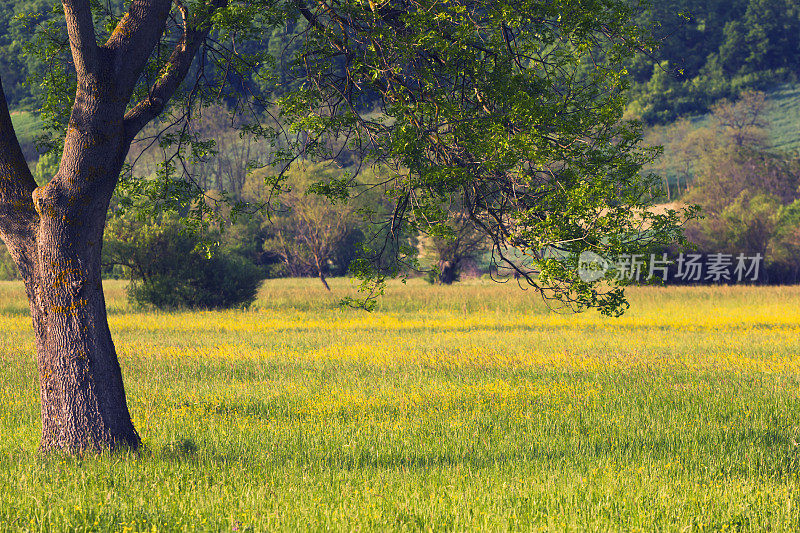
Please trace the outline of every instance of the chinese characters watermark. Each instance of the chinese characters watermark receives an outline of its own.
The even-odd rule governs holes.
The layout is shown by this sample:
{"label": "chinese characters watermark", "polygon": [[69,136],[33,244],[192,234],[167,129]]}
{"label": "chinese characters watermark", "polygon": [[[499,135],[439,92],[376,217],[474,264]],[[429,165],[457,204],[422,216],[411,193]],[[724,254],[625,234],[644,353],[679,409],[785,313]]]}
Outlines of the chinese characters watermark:
{"label": "chinese characters watermark", "polygon": [[586,282],[598,281],[610,271],[614,274],[614,281],[637,282],[659,279],[664,282],[670,281],[702,283],[712,283],[757,282],[762,271],[763,256],[759,253],[749,255],[744,253],[734,254],[717,253],[711,254],[680,253],[674,260],[670,260],[666,253],[659,255],[651,254],[648,261],[644,254],[621,254],[614,263],[591,251],[584,251],[579,255],[578,272],[580,279]]}

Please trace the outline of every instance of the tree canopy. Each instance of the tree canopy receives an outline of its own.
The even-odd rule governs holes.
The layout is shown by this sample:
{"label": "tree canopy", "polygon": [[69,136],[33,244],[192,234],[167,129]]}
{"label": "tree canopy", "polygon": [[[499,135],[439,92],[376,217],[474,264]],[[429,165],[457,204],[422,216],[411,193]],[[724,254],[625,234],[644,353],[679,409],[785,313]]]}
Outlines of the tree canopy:
{"label": "tree canopy", "polygon": [[[633,97],[631,111],[648,122],[665,122],[683,114],[705,112],[716,99],[734,97],[741,89],[765,88],[776,81],[795,81],[799,70],[800,44],[800,13],[792,0],[669,0],[655,3],[636,14],[636,23],[641,27],[651,27],[660,44],[657,51],[640,50],[624,62],[632,77]],[[45,62],[35,55],[24,55],[25,50],[48,49],[51,56],[55,50],[50,39],[39,40],[38,29],[60,17],[58,4],[48,0],[1,0],[0,5],[0,74],[10,106],[14,108],[36,108],[38,99],[46,97],[41,89],[41,80],[49,74]],[[306,27],[303,19],[287,19],[284,24],[263,28],[259,37],[260,44],[275,61],[268,77],[259,68],[245,75],[251,87],[280,96],[301,83],[293,70],[293,58],[303,41],[301,36]],[[107,12],[124,13],[125,7],[123,0],[113,0],[97,6]],[[361,102],[372,103],[374,95],[361,94]],[[237,44],[240,50],[248,44],[240,37]],[[27,76],[32,76],[32,83],[25,84]]]}

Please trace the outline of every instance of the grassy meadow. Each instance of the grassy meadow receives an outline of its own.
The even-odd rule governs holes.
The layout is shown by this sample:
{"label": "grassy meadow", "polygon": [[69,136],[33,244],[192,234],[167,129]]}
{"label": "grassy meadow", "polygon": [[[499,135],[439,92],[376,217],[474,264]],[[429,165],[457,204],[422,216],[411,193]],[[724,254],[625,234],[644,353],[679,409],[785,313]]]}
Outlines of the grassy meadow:
{"label": "grassy meadow", "polygon": [[800,288],[640,288],[629,291],[632,309],[618,320],[592,312],[576,315],[549,312],[536,295],[513,286],[475,280],[450,287],[432,287],[418,280],[392,285],[375,313],[337,308],[336,301],[351,289],[347,280],[333,280],[331,296],[314,280],[267,280],[255,305],[248,311],[169,313],[140,312],[128,308],[122,281],[107,283],[111,330],[115,336],[133,417],[147,447],[141,454],[104,457],[39,457],[36,452],[40,432],[37,377],[26,301],[19,282],[0,282],[0,526],[7,531],[237,531],[302,530],[743,531],[794,531],[800,521]]}

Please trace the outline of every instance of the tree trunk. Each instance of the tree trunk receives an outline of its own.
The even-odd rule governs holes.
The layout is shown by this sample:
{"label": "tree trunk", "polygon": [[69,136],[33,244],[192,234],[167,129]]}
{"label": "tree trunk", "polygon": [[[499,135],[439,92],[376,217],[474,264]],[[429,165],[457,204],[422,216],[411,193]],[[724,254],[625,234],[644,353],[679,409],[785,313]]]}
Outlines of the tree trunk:
{"label": "tree trunk", "polygon": [[446,261],[440,261],[439,266],[439,284],[450,285],[459,279],[459,260],[448,260]]}
{"label": "tree trunk", "polygon": [[79,90],[66,137],[59,171],[46,186],[37,188],[28,170],[11,127],[9,113],[0,87],[0,131],[10,131],[12,135],[0,136],[0,167],[7,182],[0,182],[0,235],[18,266],[26,287],[35,334],[40,385],[42,428],[41,451],[58,450],[81,453],[88,450],[105,451],[122,446],[139,447],[140,439],[132,424],[127,406],[120,369],[108,326],[101,277],[101,248],[107,210],[129,144],[124,134],[120,104],[104,102],[85,91]]}
{"label": "tree trunk", "polygon": [[109,329],[100,274],[102,235],[106,211],[89,205],[87,211],[95,214],[83,223],[76,223],[68,214],[73,209],[61,210],[58,205],[71,202],[49,202],[43,199],[41,189],[36,189],[32,196],[38,199],[40,215],[38,223],[16,233],[6,231],[0,232],[20,269],[28,295],[35,336],[40,384],[42,431],[40,451],[59,450],[75,452],[112,450],[122,445],[134,448],[139,447],[140,439],[130,419],[119,365]]}
{"label": "tree trunk", "polygon": [[122,445],[136,447],[141,443],[130,419],[118,361],[108,327],[100,271],[102,239],[108,207],[130,144],[139,131],[162,112],[191,68],[193,59],[209,33],[210,18],[227,0],[207,1],[190,16],[182,5],[183,32],[155,81],[147,86],[146,97],[137,102],[131,100],[145,70],[157,45],[161,44],[173,0],[134,1],[106,42],[99,45],[89,0],[62,0],[67,33],[78,85],[67,128],[59,170],[46,186],[37,187],[18,144],[4,94],[0,83],[0,238],[5,242],[22,275],[29,299],[37,346],[43,432],[40,449],[79,452],[90,450],[110,450]]}
{"label": "tree trunk", "polygon": [[328,283],[327,282],[323,272],[322,263],[318,254],[314,253],[315,264],[318,276],[326,290],[331,291]]}
{"label": "tree trunk", "polygon": [[331,290],[329,286],[323,273],[320,270],[319,274],[319,278],[324,286],[327,291],[328,289],[329,293]]}
{"label": "tree trunk", "polygon": [[56,449],[80,452],[87,450],[109,450],[124,445],[134,448],[139,447],[140,439],[131,421],[122,380],[121,371],[107,322],[106,309],[100,273],[102,234],[106,210],[97,209],[95,219],[86,224],[71,227],[67,217],[43,215],[38,231],[37,244],[40,265],[38,275],[27,282],[36,299],[31,306],[36,335],[40,381],[42,432],[40,450],[45,451]]}

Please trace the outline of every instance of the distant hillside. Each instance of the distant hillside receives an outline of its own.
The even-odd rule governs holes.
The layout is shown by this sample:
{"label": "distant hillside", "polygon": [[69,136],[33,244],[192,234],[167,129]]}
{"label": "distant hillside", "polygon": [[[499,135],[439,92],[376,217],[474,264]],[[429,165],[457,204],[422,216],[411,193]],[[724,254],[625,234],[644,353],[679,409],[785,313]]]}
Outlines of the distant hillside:
{"label": "distant hillside", "polygon": [[[687,175],[691,175],[691,171],[686,168],[685,162],[679,155],[682,139],[690,135],[692,131],[711,126],[711,114],[682,117],[682,122],[677,122],[663,126],[654,126],[647,129],[644,140],[650,145],[664,145],[664,155],[649,169],[668,180],[671,188],[675,188],[671,197],[679,196],[686,186]],[[767,109],[765,117],[768,124],[768,140],[771,149],[791,154],[800,152],[800,82],[783,85],[766,92]]]}
{"label": "distant hillside", "polygon": [[36,137],[40,130],[41,126],[41,121],[33,113],[25,111],[12,111],[11,116],[14,127],[19,141],[28,162],[30,163],[36,160],[38,156],[35,146]]}
{"label": "distant hillside", "polygon": [[652,28],[660,46],[652,53],[642,53],[634,57],[627,69],[631,76],[632,91],[628,114],[641,119],[648,124],[667,124],[681,117],[707,112],[714,103],[722,98],[736,98],[743,90],[754,89],[765,91],[777,83],[796,83],[800,78],[800,4],[795,0],[658,0],[637,19],[641,26]]}
{"label": "distant hillside", "polygon": [[785,151],[800,151],[800,84],[785,86],[775,91],[768,93],[768,100],[771,104],[768,113],[768,119],[771,125],[770,136],[773,148]]}

